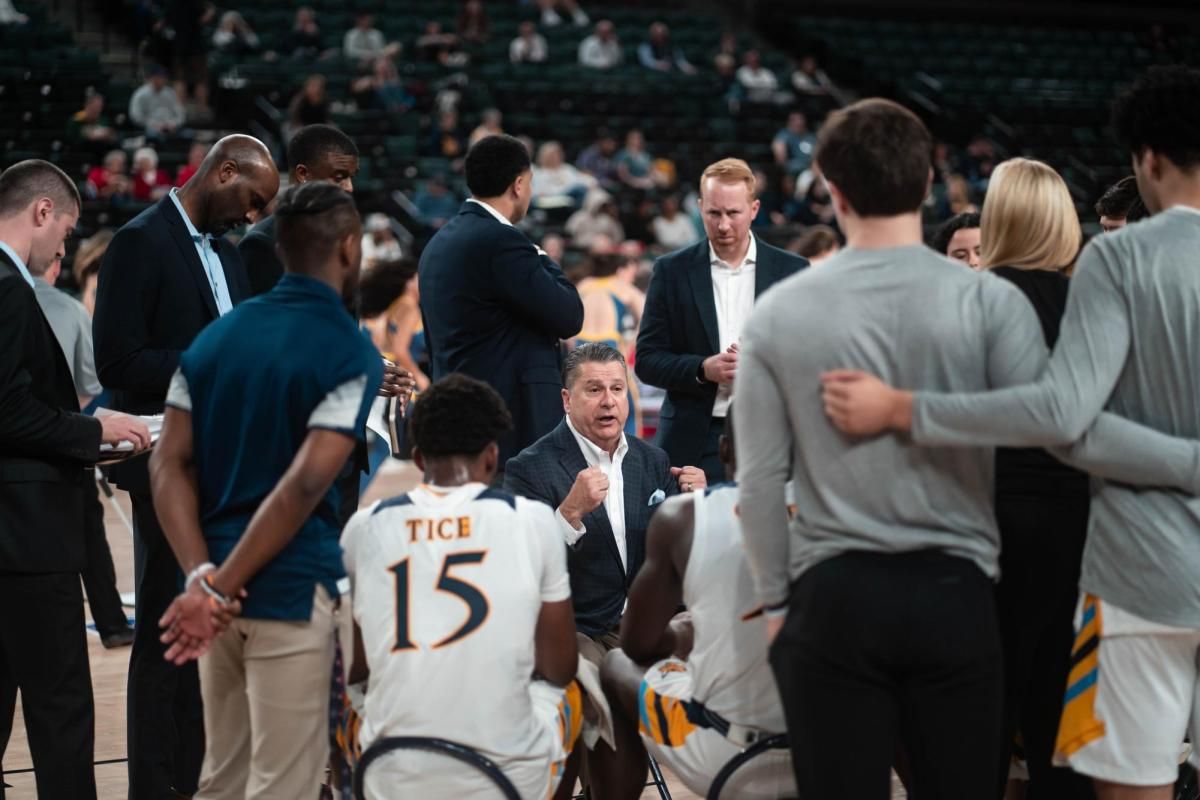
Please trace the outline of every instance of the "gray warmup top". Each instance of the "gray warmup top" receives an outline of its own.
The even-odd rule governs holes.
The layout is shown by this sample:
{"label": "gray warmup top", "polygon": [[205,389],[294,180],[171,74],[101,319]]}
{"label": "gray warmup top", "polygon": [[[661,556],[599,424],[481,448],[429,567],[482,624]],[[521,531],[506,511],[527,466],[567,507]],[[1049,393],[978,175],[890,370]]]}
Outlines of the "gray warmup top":
{"label": "gray warmup top", "polygon": [[63,351],[74,381],[77,395],[98,396],[103,390],[99,382],[95,366],[91,322],[86,309],[79,301],[37,277],[35,281],[35,297],[53,331],[54,335]]}

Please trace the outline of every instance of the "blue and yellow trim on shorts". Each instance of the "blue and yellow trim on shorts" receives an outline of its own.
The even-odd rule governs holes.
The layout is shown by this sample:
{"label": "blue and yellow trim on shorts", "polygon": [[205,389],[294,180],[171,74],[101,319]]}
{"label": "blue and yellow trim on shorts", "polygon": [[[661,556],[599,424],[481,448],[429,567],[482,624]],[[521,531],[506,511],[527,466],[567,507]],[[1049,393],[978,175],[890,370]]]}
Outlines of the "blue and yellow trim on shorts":
{"label": "blue and yellow trim on shorts", "polygon": [[1071,665],[1055,749],[1056,758],[1065,759],[1089,744],[1105,735],[1105,723],[1096,717],[1096,697],[1099,674],[1099,647],[1102,636],[1102,616],[1099,598],[1087,593],[1084,598],[1080,623],[1071,657]]}
{"label": "blue and yellow trim on shorts", "polygon": [[686,739],[697,727],[688,720],[683,701],[657,693],[644,679],[640,686],[638,703],[639,715],[639,732],[659,745],[670,747],[681,747]]}
{"label": "blue and yellow trim on shorts", "polygon": [[574,679],[565,689],[558,707],[558,729],[564,753],[564,760],[551,763],[550,782],[547,797],[552,796],[555,790],[558,776],[564,767],[566,758],[570,757],[579,739],[584,721],[583,694],[582,685]]}

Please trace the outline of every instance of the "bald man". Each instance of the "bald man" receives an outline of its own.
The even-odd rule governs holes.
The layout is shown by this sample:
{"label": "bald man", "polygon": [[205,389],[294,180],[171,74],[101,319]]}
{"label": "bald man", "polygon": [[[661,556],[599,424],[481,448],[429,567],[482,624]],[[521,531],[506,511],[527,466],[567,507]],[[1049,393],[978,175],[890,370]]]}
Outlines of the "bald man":
{"label": "bald man", "polygon": [[[113,392],[113,408],[137,414],[162,414],[169,382],[184,351],[204,327],[250,296],[249,281],[236,247],[222,237],[226,232],[257,221],[279,188],[279,173],[266,147],[254,137],[233,134],[216,142],[192,179],[118,230],[107,251],[100,270],[93,327],[96,363],[101,384]],[[135,636],[130,660],[127,700],[130,800],[191,796],[197,788],[204,743],[199,682],[194,664],[179,669],[165,661],[156,624],[179,590],[180,570],[160,528],[151,496],[146,457],[139,457],[112,468],[113,481],[131,494],[134,524],[136,601]]]}

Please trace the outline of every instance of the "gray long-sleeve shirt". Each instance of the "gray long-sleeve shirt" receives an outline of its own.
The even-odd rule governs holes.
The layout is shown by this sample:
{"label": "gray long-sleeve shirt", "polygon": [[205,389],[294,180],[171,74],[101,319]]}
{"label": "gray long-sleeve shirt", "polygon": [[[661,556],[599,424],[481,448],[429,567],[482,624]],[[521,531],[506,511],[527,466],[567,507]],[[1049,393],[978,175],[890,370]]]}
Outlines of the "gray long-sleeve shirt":
{"label": "gray long-sleeve shirt", "polygon": [[[787,599],[789,583],[815,564],[849,551],[901,552],[933,548],[974,561],[988,576],[996,577],[999,542],[992,506],[994,453],[989,445],[921,448],[897,434],[857,440],[836,432],[824,415],[819,374],[833,368],[861,368],[895,385],[945,392],[974,392],[1029,383],[1043,372],[1047,356],[1040,325],[1032,308],[1016,286],[990,275],[973,273],[920,245],[876,250],[845,250],[824,264],[781,283],[761,299],[745,329],[733,402],[742,528],[762,601],[772,606]],[[1104,414],[1072,456],[1071,463],[1086,469],[1165,484],[1184,484],[1195,479],[1197,457],[1194,445]],[[793,478],[797,512],[789,527],[784,508],[784,483]]]}
{"label": "gray long-sleeve shirt", "polygon": [[94,358],[91,324],[91,319],[82,303],[38,277],[35,281],[35,297],[62,350],[76,386],[76,393],[81,396],[94,397],[102,393],[103,389],[99,383]]}
{"label": "gray long-sleeve shirt", "polygon": [[[1200,438],[1200,210],[1176,207],[1118,233],[1094,239],[1081,254],[1056,348],[1042,377],[1034,384],[987,394],[916,395],[912,435],[923,444],[1053,445],[1074,442],[1103,409],[1177,437]],[[1081,577],[1082,589],[1153,622],[1200,629],[1200,501],[1193,496],[1200,488],[1192,484],[1187,495],[1167,490],[1145,490],[1109,481],[1095,494]],[[1180,485],[1130,474],[1117,478],[1146,485]]]}

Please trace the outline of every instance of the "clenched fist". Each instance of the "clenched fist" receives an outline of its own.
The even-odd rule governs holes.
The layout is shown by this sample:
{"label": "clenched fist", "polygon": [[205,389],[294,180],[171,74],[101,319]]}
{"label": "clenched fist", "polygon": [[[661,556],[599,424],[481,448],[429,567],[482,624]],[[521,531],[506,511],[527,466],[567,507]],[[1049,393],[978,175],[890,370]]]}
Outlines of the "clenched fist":
{"label": "clenched fist", "polygon": [[572,527],[578,529],[581,524],[582,518],[596,509],[603,503],[607,495],[609,487],[608,477],[597,467],[588,467],[578,474],[570,491],[558,509]]}

